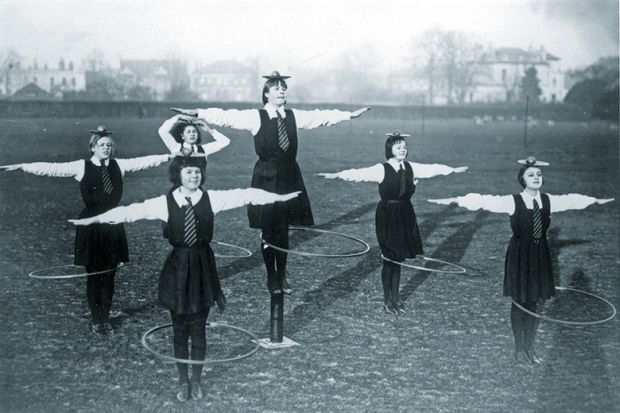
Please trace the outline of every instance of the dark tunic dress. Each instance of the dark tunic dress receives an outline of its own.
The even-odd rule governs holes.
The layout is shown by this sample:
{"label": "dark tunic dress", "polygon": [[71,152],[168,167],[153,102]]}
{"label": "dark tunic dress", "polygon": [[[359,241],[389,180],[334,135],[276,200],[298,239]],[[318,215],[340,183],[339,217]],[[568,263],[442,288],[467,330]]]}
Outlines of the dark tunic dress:
{"label": "dark tunic dress", "polygon": [[[76,230],[74,263],[78,265],[89,266],[100,269],[115,268],[119,262],[128,262],[128,247],[124,228],[122,224],[93,224],[86,226],[77,226]],[[78,218],[88,218],[98,215],[118,206],[123,192],[123,181],[121,172],[117,162],[110,158],[108,168],[113,188],[112,192],[108,194],[104,190],[101,174],[102,167],[94,164],[86,158],[84,176],[80,182],[80,188],[85,206]]]}
{"label": "dark tunic dress", "polygon": [[554,295],[555,291],[551,257],[546,238],[546,233],[550,223],[550,204],[548,195],[541,194],[542,205],[541,209],[542,237],[538,240],[533,239],[533,210],[527,209],[522,197],[514,194],[515,212],[510,218],[513,235],[510,240],[506,255],[504,285],[504,296],[511,296],[516,302],[535,301],[542,299],[547,299]]}
{"label": "dark tunic dress", "polygon": [[259,109],[261,124],[260,129],[254,137],[254,143],[255,151],[259,158],[255,165],[252,177],[251,187],[265,190],[273,193],[284,194],[296,191],[301,191],[300,195],[292,200],[266,205],[248,205],[248,215],[250,228],[268,228],[279,222],[285,222],[292,225],[310,226],[314,224],[310,203],[300,170],[296,158],[298,145],[297,130],[294,115],[291,110],[285,110],[286,115],[284,119],[289,141],[289,146],[286,152],[280,148],[278,135],[277,118],[270,119],[266,109]]}
{"label": "dark tunic dress", "polygon": [[385,173],[383,181],[378,186],[381,199],[376,210],[376,235],[382,253],[386,258],[397,261],[402,261],[407,258],[414,258],[418,255],[423,253],[421,238],[413,206],[410,200],[416,188],[414,182],[413,169],[409,163],[405,161],[406,191],[399,199],[399,175],[388,162],[383,164]]}
{"label": "dark tunic dress", "polygon": [[174,248],[167,257],[159,277],[159,301],[166,308],[178,314],[191,314],[203,311],[210,307],[216,302],[224,300],[224,295],[222,291],[216,267],[214,254],[209,244],[212,240],[214,215],[207,192],[205,190],[201,199],[197,204],[193,206],[197,225],[197,242],[193,247],[188,247],[184,240],[184,231],[185,209],[178,206],[171,192],[167,196],[168,220],[164,227],[164,236]]}

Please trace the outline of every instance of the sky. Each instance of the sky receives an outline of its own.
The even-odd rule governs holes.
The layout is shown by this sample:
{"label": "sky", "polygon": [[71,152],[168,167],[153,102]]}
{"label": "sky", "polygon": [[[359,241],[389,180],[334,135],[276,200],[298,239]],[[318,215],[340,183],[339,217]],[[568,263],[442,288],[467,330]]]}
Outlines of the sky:
{"label": "sky", "polygon": [[564,69],[585,67],[603,56],[618,55],[618,0],[436,0],[428,1],[400,0],[205,0],[201,1],[169,0],[0,0],[0,54],[12,47],[28,61],[55,65],[60,57],[76,62],[97,48],[112,65],[122,59],[157,59],[177,57],[193,62],[209,63],[220,60],[233,59],[246,63],[256,59],[288,72],[303,68],[327,68],[343,53],[373,48],[377,53],[377,67],[401,67],[411,53],[412,40],[425,31],[433,28],[465,32],[486,45],[498,47],[544,48],[560,58]]}

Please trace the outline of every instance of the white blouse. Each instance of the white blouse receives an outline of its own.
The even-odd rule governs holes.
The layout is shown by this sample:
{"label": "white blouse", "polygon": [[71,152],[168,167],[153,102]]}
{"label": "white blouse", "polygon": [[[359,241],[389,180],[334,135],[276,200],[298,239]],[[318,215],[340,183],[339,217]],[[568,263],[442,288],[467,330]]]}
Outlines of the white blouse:
{"label": "white blouse", "polygon": [[[252,135],[256,135],[260,128],[260,117],[258,109],[241,110],[233,109],[226,110],[218,108],[208,108],[206,109],[198,109],[198,117],[205,120],[208,123],[224,127],[228,127],[250,131]],[[292,109],[296,122],[297,129],[311,129],[323,126],[330,126],[351,119],[351,112],[336,110],[322,110],[316,109],[311,111],[295,109]],[[276,117],[277,110],[284,119],[286,116],[283,106],[279,109],[275,106],[268,103],[264,107],[271,119]]]}
{"label": "white blouse", "polygon": [[[433,200],[429,199],[430,202],[445,204],[454,203],[469,210],[474,211],[481,209],[496,213],[505,213],[511,215],[515,213],[515,203],[512,195],[483,195],[475,193],[471,193],[459,197]],[[550,202],[550,212],[560,212],[570,210],[582,210],[595,203],[604,203],[613,199],[603,200],[584,195],[574,194],[558,195],[548,194]],[[534,197],[524,190],[520,195],[528,209],[533,209],[533,201],[535,198],[541,209],[543,209],[543,205],[538,191]]]}
{"label": "white blouse", "polygon": [[[95,222],[116,224],[133,222],[139,220],[159,220],[167,222],[168,216],[168,209],[166,195],[161,196],[149,199],[142,202],[114,208],[95,217]],[[219,190],[207,190],[214,215],[221,211],[237,208],[249,204],[256,205],[260,205],[269,204],[277,201],[282,200],[283,196],[255,188],[249,188],[245,189]],[[188,203],[185,199],[186,195],[182,194],[180,188],[176,188],[172,194],[177,204],[181,207]],[[203,192],[199,189],[189,195],[193,205],[197,204],[203,196]]]}
{"label": "white blouse", "polygon": [[[18,167],[25,172],[31,173],[37,175],[55,177],[72,177],[77,181],[81,181],[84,176],[85,168],[85,160],[78,160],[69,162],[53,163],[40,162],[19,164]],[[171,156],[167,155],[153,155],[141,157],[125,159],[115,158],[123,177],[126,172],[132,172],[146,169],[157,166],[169,160]],[[101,166],[101,161],[94,156],[90,159],[96,166]],[[103,161],[108,166],[109,161]]]}
{"label": "white blouse", "polygon": [[[181,145],[170,133],[171,129],[177,121],[178,117],[172,117],[164,122],[159,129],[158,132],[163,142],[171,153],[179,152]],[[228,137],[214,129],[211,129],[211,135],[215,141],[200,145],[204,150],[206,156],[210,155],[219,151],[230,144],[230,140]],[[192,148],[195,153],[198,153],[197,145],[189,145],[183,141],[182,145],[183,147]]]}
{"label": "white blouse", "polygon": [[[384,181],[385,170],[382,163],[378,163],[370,167],[344,170],[336,173],[322,173],[321,175],[327,178],[339,178],[347,181],[360,182],[375,182],[380,183]],[[456,169],[442,164],[425,164],[410,162],[406,161],[411,165],[414,174],[414,178],[431,178],[440,175],[448,175],[456,171]],[[388,161],[388,164],[397,172],[400,167],[400,163]],[[459,168],[461,171],[463,168]]]}

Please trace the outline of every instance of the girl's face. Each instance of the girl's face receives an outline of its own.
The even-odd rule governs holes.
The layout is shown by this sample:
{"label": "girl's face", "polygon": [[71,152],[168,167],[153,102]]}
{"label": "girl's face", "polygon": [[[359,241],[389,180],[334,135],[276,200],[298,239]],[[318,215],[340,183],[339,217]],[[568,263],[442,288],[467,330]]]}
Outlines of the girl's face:
{"label": "girl's face", "polygon": [[197,141],[199,136],[199,132],[195,126],[186,126],[183,131],[182,136],[183,141],[188,144],[192,145],[196,144]]}
{"label": "girl's face", "polygon": [[530,167],[525,170],[523,177],[523,181],[524,179],[526,189],[534,190],[538,190],[542,187],[543,181],[542,174],[540,168],[536,167]]}
{"label": "girl's face", "polygon": [[397,141],[392,147],[392,153],[394,158],[398,161],[402,161],[406,158],[407,154],[407,145],[405,141]]}
{"label": "girl's face", "polygon": [[93,153],[98,159],[103,160],[107,159],[112,155],[113,147],[114,143],[110,137],[102,137],[97,141],[91,149]]}
{"label": "girl's face", "polygon": [[188,166],[181,169],[180,175],[181,185],[189,191],[194,191],[198,189],[201,183],[202,176],[200,168],[191,166]]}
{"label": "girl's face", "polygon": [[265,97],[267,98],[267,102],[273,105],[278,107],[282,106],[286,103],[286,99],[287,87],[279,83],[270,87],[268,93],[265,93]]}

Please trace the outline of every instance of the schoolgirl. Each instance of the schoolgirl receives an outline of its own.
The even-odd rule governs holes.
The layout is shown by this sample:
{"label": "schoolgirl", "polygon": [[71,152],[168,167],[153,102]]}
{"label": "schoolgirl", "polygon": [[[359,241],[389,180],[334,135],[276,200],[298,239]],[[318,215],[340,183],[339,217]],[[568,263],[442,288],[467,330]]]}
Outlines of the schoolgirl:
{"label": "schoolgirl", "polygon": [[[500,196],[471,193],[460,197],[441,199],[429,199],[430,202],[446,205],[453,203],[473,211],[483,209],[492,212],[509,214],[512,233],[506,253],[503,289],[504,296],[511,297],[513,301],[531,312],[536,312],[538,305],[555,294],[555,283],[550,252],[546,236],[551,214],[556,212],[584,209],[593,204],[604,204],[614,199],[599,199],[579,194],[553,195],[541,192],[543,181],[541,167],[550,165],[531,156],[518,162],[522,165],[517,174],[517,180],[523,188],[522,193]],[[513,303],[511,309],[511,323],[515,346],[515,358],[518,362],[540,364],[541,360],[535,353],[533,346],[538,325],[538,319],[521,310]]]}
{"label": "schoolgirl", "polygon": [[[80,183],[80,190],[85,206],[80,214],[81,218],[91,217],[107,211],[118,205],[123,193],[123,178],[125,173],[137,171],[157,166],[170,159],[170,155],[156,155],[125,159],[114,159],[115,145],[111,132],[104,126],[100,126],[95,130],[91,130],[89,145],[90,157],[82,160],[62,163],[52,163],[38,162],[4,166],[0,168],[7,171],[20,170],[37,175],[56,177],[71,177]],[[128,261],[128,252],[127,241],[123,225],[98,224],[88,227],[78,227],[76,231],[74,264],[86,267],[88,273],[109,270],[109,271],[87,277],[87,299],[91,315],[91,331],[96,334],[114,335],[114,330],[109,321],[110,311],[115,287],[114,282],[116,270],[119,263]]]}
{"label": "schoolgirl", "polygon": [[[411,198],[416,189],[417,179],[464,172],[468,167],[454,168],[439,164],[420,164],[406,161],[407,145],[405,138],[410,136],[397,130],[389,134],[385,144],[385,156],[387,161],[367,168],[351,169],[335,173],[322,173],[318,175],[331,179],[336,178],[357,182],[377,182],[379,193],[381,199],[376,210],[376,235],[383,256],[390,260],[398,262],[423,254],[423,247]],[[382,281],[384,300],[384,311],[393,314],[406,313],[399,299],[400,277],[400,265],[384,260],[382,270]]]}
{"label": "schoolgirl", "polygon": [[[169,173],[173,188],[169,193],[143,202],[115,208],[94,217],[69,221],[79,226],[129,222],[145,219],[165,221],[164,236],[173,247],[165,261],[159,277],[158,291],[159,303],[170,311],[173,327],[174,356],[181,359],[204,360],[206,351],[206,321],[211,307],[216,304],[221,312],[225,308],[225,299],[217,272],[214,255],[210,245],[212,239],[214,215],[218,212],[251,204],[262,205],[295,198],[300,192],[278,195],[254,188],[217,191],[213,190],[203,191],[200,187],[205,181],[204,156],[177,156],[170,165]],[[191,397],[194,401],[202,398],[201,380],[202,364],[193,364],[191,381],[189,375],[188,363],[177,363],[180,387],[177,392],[177,400],[184,401]],[[188,343],[191,338],[191,353]]]}
{"label": "schoolgirl", "polygon": [[[182,115],[175,115],[163,123],[158,131],[160,137],[165,145],[171,153],[181,152],[185,156],[189,155],[193,153],[202,154],[206,157],[219,151],[229,145],[230,139],[216,130],[209,127],[203,120],[196,120],[191,117]],[[214,142],[203,143],[203,136],[208,133],[214,138]]]}

